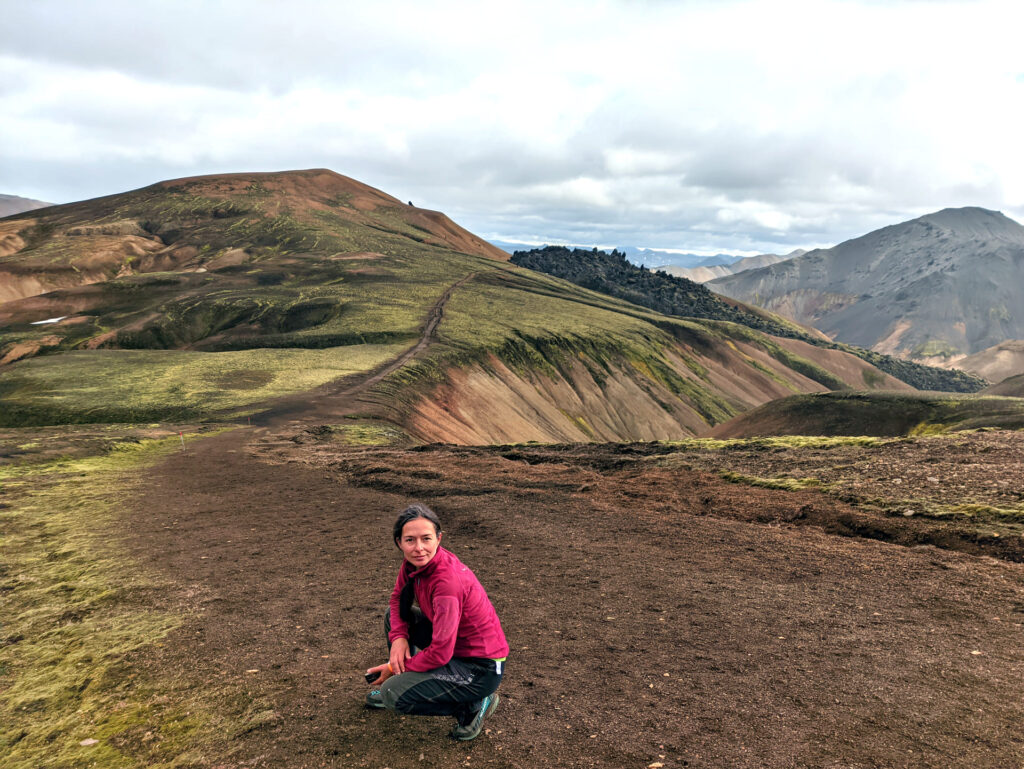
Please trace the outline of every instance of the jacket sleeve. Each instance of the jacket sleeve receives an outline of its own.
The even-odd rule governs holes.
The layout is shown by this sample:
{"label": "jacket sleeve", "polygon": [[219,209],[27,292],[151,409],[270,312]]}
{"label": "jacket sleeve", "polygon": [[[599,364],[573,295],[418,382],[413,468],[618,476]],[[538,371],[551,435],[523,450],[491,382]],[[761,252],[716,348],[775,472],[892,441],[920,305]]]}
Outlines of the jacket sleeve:
{"label": "jacket sleeve", "polygon": [[409,635],[408,625],[401,619],[399,609],[399,598],[403,582],[402,577],[404,573],[400,570],[394,589],[389,600],[390,624],[390,631],[388,635],[388,639],[389,645],[399,638],[404,638],[408,639]]}
{"label": "jacket sleeve", "polygon": [[440,583],[430,601],[433,609],[432,632],[432,639],[429,646],[414,655],[408,660],[407,669],[414,672],[425,672],[445,665],[452,659],[462,612],[462,602],[456,585],[451,583]]}

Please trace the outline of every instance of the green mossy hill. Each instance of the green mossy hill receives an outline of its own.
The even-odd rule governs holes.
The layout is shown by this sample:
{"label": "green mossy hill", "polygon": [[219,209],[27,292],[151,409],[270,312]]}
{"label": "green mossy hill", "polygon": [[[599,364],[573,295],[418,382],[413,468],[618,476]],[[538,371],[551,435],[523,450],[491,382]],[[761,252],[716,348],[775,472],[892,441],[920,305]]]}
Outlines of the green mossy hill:
{"label": "green mossy hill", "polygon": [[515,264],[559,277],[580,285],[657,311],[667,315],[729,321],[772,335],[801,340],[820,347],[841,350],[863,359],[882,371],[918,389],[954,392],[976,392],[986,385],[984,380],[957,370],[948,370],[930,367],[849,345],[831,342],[809,333],[797,325],[763,311],[756,312],[732,301],[727,302],[704,286],[687,279],[629,263],[624,254],[614,250],[610,253],[598,250],[570,249],[560,246],[547,246],[539,249],[514,252],[511,261]]}
{"label": "green mossy hill", "polygon": [[74,351],[61,355],[50,355],[19,362],[0,372],[0,427],[21,427],[38,425],[234,419],[244,410],[252,411],[269,400],[295,392],[307,391],[342,377],[358,374],[384,364],[402,352],[407,345],[351,345],[323,350],[288,349],[284,350],[259,349],[217,353],[171,350],[110,350]]}
{"label": "green mossy hill", "polygon": [[[780,363],[831,389],[846,386],[827,370],[781,349],[766,335],[735,323],[675,318],[545,275],[484,256],[461,253],[409,238],[389,236],[368,250],[334,252],[323,245],[301,254],[261,252],[225,261],[212,256],[206,268],[129,274],[89,285],[49,293],[44,307],[30,308],[4,327],[5,351],[18,344],[47,342],[33,356],[0,368],[0,423],[10,426],[150,420],[199,420],[227,418],[288,393],[308,390],[343,376],[360,374],[387,363],[417,342],[436,303],[449,296],[429,355],[395,373],[378,387],[376,397],[392,413],[400,413],[447,378],[449,370],[499,360],[522,375],[569,376],[575,366],[584,365],[598,384],[623,371],[693,408],[710,426],[729,418],[750,405],[722,392],[699,359],[723,351],[778,383],[780,374],[729,346],[743,343],[761,349]],[[76,322],[37,326],[32,320],[77,313]],[[207,223],[231,229],[230,207]],[[367,230],[335,223],[338,238]],[[145,193],[163,202],[155,188]]]}
{"label": "green mossy hill", "polygon": [[[122,266],[147,271],[145,264],[175,260],[199,267],[231,250],[245,250],[247,260],[290,253],[378,251],[389,244],[412,242],[505,260],[506,254],[459,227],[438,212],[416,208],[357,181],[325,169],[271,173],[228,174],[166,181],[133,191],[24,213],[6,220],[9,231],[16,231],[25,246],[0,260],[5,269],[43,270],[60,266],[120,273]],[[19,219],[26,223],[21,230],[15,225]]]}
{"label": "green mossy hill", "polygon": [[939,393],[831,392],[811,395],[795,395],[765,404],[715,428],[711,436],[718,438],[742,438],[785,435],[857,436],[900,436],[931,435],[978,428],[1024,429],[1024,399],[977,395],[956,395]]}

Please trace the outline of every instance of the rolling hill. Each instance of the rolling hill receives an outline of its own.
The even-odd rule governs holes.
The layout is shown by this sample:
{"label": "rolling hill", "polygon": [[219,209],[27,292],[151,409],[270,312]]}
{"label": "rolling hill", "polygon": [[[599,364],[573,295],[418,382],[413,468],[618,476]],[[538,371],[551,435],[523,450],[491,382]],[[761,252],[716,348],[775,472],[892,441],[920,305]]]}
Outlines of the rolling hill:
{"label": "rolling hill", "polygon": [[1024,227],[1000,213],[976,207],[944,210],[872,232],[829,249],[819,249],[778,264],[717,279],[708,284],[712,290],[760,306],[819,329],[835,340],[914,360],[933,361],[975,353],[1009,339],[1024,338]]}
{"label": "rolling hill", "polygon": [[997,383],[1009,377],[1024,373],[1024,339],[1010,339],[968,356],[952,356],[939,363],[944,366],[958,369]]}
{"label": "rolling hill", "polygon": [[1009,377],[999,382],[984,389],[981,394],[1021,398],[1024,398],[1024,373]]}
{"label": "rolling hill", "polygon": [[756,405],[785,395],[843,388],[909,388],[868,363],[838,350],[822,351],[794,340],[780,340],[730,321],[671,317],[510,264],[505,253],[459,227],[440,213],[410,206],[355,180],[324,170],[222,175],[164,182],[135,191],[0,219],[8,247],[0,262],[8,295],[0,307],[0,421],[7,425],[77,422],[231,419],[262,413],[283,397],[310,391],[330,394],[333,383],[379,379],[361,395],[360,417],[422,441],[473,443],[658,439],[691,436]]}
{"label": "rolling hill", "polygon": [[1007,387],[982,394],[962,395],[928,392],[906,393],[860,393],[838,392],[791,396],[765,404],[716,427],[708,433],[711,437],[725,439],[765,436],[799,435],[816,436],[901,436],[932,435],[956,431],[990,427],[1011,430],[1024,429],[1024,397],[1000,397],[1020,391],[1020,382],[1014,388],[1012,381]]}

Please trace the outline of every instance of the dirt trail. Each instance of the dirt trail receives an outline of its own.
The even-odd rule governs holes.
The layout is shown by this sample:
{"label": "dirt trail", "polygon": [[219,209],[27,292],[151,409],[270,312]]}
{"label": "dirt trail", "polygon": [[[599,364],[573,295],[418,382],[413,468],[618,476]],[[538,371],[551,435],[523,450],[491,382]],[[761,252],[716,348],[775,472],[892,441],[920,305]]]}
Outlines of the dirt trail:
{"label": "dirt trail", "polygon": [[[582,459],[473,448],[349,449],[284,441],[274,456],[251,453],[251,441],[288,428],[303,413],[294,402],[268,415],[267,428],[239,429],[193,444],[158,467],[132,513],[129,541],[135,555],[179,584],[178,600],[195,614],[141,665],[204,679],[244,693],[224,707],[265,708],[271,715],[250,731],[211,747],[223,767],[650,767],[844,767],[1018,767],[1024,765],[1024,628],[1024,565],[926,547],[913,548],[831,535],[818,528],[779,522],[808,505],[838,517],[851,509],[817,492],[788,492],[729,484],[709,472],[626,463],[613,447],[591,447]],[[447,525],[444,543],[475,570],[496,604],[512,648],[501,705],[478,741],[462,745],[447,739],[448,719],[414,718],[363,710],[362,669],[383,659],[382,614],[400,560],[387,535],[395,513],[413,499],[433,505]],[[308,402],[315,418],[349,404],[384,371]],[[452,287],[439,301],[411,358],[429,344]],[[759,522],[749,511],[779,511]]]}
{"label": "dirt trail", "polygon": [[281,432],[282,427],[287,435],[298,432],[297,426],[306,423],[322,422],[340,418],[358,408],[358,396],[423,353],[435,339],[436,330],[443,317],[445,306],[456,289],[474,278],[479,273],[470,273],[447,288],[428,312],[427,320],[420,338],[416,344],[393,360],[370,372],[337,380],[310,392],[285,397],[274,401],[270,407],[252,418],[253,424],[273,428],[271,435]]}
{"label": "dirt trail", "polygon": [[[600,767],[646,766],[657,761],[668,767],[1014,767],[1024,758],[1024,707],[1018,695],[1024,669],[1024,566],[925,547],[916,549],[835,536],[807,527],[762,524],[731,518],[752,509],[796,510],[805,504],[843,506],[812,492],[793,493],[736,486],[699,472],[662,471],[647,478],[616,464],[529,463],[485,449],[321,451],[295,446],[295,463],[273,463],[247,454],[243,429],[196,444],[163,464],[139,504],[131,541],[137,555],[176,580],[197,614],[149,664],[236,685],[274,710],[277,719],[218,748],[233,755],[224,766],[447,767],[458,765]],[[513,650],[492,731],[468,746],[448,740],[448,721],[363,711],[360,670],[384,655],[380,620],[399,560],[386,535],[395,511],[416,498],[435,506],[448,526],[445,543],[477,572],[499,610]]]}

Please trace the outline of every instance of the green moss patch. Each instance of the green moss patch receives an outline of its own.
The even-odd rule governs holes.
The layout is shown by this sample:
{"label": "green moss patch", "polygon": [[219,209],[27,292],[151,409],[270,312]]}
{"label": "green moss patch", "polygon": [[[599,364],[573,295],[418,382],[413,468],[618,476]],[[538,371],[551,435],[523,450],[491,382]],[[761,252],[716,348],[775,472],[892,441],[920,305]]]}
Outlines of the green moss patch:
{"label": "green moss patch", "polygon": [[926,499],[904,499],[902,500],[872,500],[875,506],[893,514],[900,514],[909,509],[921,517],[945,520],[965,521],[975,524],[1007,525],[1024,524],[1024,504],[1007,507],[974,502],[944,503]]}
{"label": "green moss patch", "polygon": [[916,346],[912,351],[911,355],[915,358],[925,358],[936,357],[947,358],[960,353],[960,352],[955,346],[944,340],[933,339]]}
{"label": "green moss patch", "polygon": [[378,446],[399,445],[409,443],[411,439],[403,430],[390,424],[382,422],[357,422],[330,426],[331,439],[344,445],[355,446]]}
{"label": "green moss patch", "polygon": [[791,478],[787,477],[765,478],[741,474],[731,471],[722,471],[719,476],[730,482],[765,488],[794,491],[810,488],[816,488],[821,487],[821,482],[815,478]]}
{"label": "green moss patch", "polygon": [[870,436],[829,436],[786,435],[749,438],[727,439],[705,439],[697,438],[662,442],[662,444],[686,450],[690,449],[703,450],[739,449],[753,448],[757,449],[780,448],[832,448],[848,446],[877,446],[885,443],[886,439]]}
{"label": "green moss patch", "polygon": [[334,379],[371,370],[401,353],[408,345],[353,345],[322,350],[260,349],[214,353],[168,350],[104,350],[71,352],[60,356],[35,358],[11,366],[0,379],[0,398],[5,402],[0,417],[0,427],[69,423],[167,421],[186,421],[215,418],[226,412],[287,394],[309,390]]}
{"label": "green moss patch", "polygon": [[7,503],[0,515],[4,535],[0,579],[5,608],[0,633],[0,755],[5,769],[34,769],[38,767],[172,767],[202,762],[203,736],[229,726],[215,715],[195,681],[153,679],[132,666],[135,654],[160,641],[184,619],[171,611],[152,608],[167,588],[124,554],[118,543],[119,511],[131,497],[133,481],[139,472],[181,445],[177,435],[167,439],[125,443],[102,455],[0,467]]}
{"label": "green moss patch", "polygon": [[946,507],[942,509],[934,508],[927,511],[928,514],[937,515],[944,513],[959,517],[967,518],[981,522],[1010,523],[1024,523],[1024,505],[1020,505],[1010,508],[974,503],[964,503]]}

